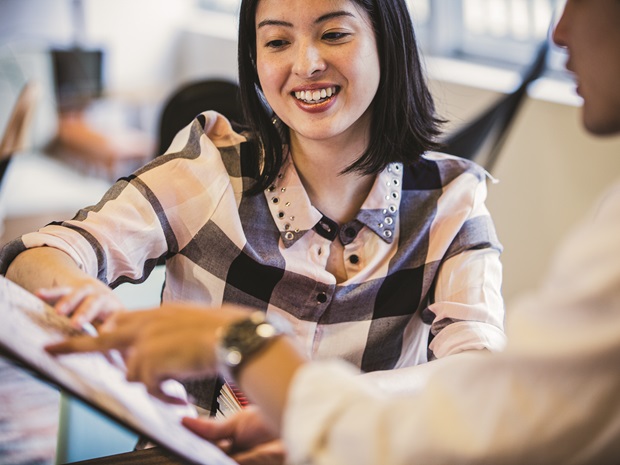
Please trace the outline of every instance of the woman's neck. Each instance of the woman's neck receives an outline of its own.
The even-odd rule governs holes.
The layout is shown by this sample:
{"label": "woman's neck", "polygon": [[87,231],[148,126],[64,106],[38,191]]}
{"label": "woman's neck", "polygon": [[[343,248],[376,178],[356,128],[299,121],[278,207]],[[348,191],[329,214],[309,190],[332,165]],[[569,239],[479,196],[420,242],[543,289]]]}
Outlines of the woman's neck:
{"label": "woman's neck", "polygon": [[354,219],[371,189],[375,179],[375,175],[362,175],[356,172],[344,174],[340,174],[343,170],[357,160],[366,147],[366,142],[358,140],[352,143],[338,143],[332,140],[326,141],[302,141],[292,135],[290,150],[296,169],[313,205],[331,219],[341,224],[345,223]]}

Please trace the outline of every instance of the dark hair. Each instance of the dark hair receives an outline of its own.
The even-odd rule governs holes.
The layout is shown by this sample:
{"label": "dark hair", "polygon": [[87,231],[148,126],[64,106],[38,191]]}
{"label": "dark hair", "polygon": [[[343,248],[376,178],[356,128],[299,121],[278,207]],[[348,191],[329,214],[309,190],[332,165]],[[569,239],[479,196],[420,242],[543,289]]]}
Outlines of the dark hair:
{"label": "dark hair", "polygon": [[[373,104],[370,142],[366,150],[355,162],[345,169],[344,173],[356,171],[365,174],[379,173],[389,162],[415,163],[425,151],[439,149],[437,139],[442,121],[437,117],[432,97],[426,83],[411,18],[404,0],[352,0],[368,13],[375,33],[380,64],[380,82]],[[239,18],[238,63],[240,89],[245,121],[258,138],[258,145],[264,154],[264,159],[256,161],[262,165],[258,182],[251,190],[256,193],[266,188],[272,183],[281,167],[283,155],[282,146],[289,142],[288,132],[278,128],[267,105],[260,86],[256,64],[256,40],[255,15],[259,0],[242,0]]]}

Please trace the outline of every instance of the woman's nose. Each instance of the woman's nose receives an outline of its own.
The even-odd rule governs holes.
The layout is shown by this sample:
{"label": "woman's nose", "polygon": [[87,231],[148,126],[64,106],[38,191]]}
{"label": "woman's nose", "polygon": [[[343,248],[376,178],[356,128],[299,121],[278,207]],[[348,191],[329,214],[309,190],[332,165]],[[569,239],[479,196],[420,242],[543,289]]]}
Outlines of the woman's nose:
{"label": "woman's nose", "polygon": [[297,50],[293,67],[293,72],[301,77],[311,77],[325,70],[326,68],[326,63],[319,48],[311,44],[300,44]]}

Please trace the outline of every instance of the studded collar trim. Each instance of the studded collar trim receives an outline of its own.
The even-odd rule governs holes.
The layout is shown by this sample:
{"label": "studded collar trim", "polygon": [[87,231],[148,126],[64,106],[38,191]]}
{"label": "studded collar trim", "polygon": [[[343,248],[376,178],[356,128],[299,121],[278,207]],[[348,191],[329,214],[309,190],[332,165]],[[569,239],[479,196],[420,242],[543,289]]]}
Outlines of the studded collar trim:
{"label": "studded collar trim", "polygon": [[312,205],[290,156],[285,161],[274,183],[264,192],[270,211],[279,231],[285,247],[290,247],[309,231],[314,229],[318,234],[331,240],[337,237],[345,245],[353,241],[361,229],[366,226],[387,243],[392,243],[398,218],[398,210],[400,203],[402,180],[402,164],[396,163],[390,164],[377,176],[369,194],[355,219],[339,227],[334,221],[324,215]]}

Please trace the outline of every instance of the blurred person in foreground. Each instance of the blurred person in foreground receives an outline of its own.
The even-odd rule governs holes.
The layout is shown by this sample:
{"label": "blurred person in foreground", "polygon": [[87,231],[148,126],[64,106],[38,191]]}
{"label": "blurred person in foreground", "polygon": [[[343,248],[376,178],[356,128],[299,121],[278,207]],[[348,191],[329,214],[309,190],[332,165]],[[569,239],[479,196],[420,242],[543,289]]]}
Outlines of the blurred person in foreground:
{"label": "blurred person in foreground", "polygon": [[[508,346],[504,352],[487,355],[472,355],[469,360],[446,359],[420,391],[386,400],[350,367],[341,361],[308,362],[296,349],[292,340],[253,313],[251,318],[240,306],[221,312],[180,304],[164,306],[158,319],[142,313],[119,315],[112,330],[98,338],[78,337],[49,348],[52,353],[103,350],[114,347],[126,350],[129,379],[144,382],[152,393],[160,396],[159,383],[168,377],[228,370],[256,405],[227,421],[185,419],[186,426],[208,440],[218,442],[236,457],[279,435],[284,439],[290,463],[343,464],[446,464],[450,463],[537,464],[616,464],[620,455],[620,243],[620,183],[610,187],[590,216],[568,235],[556,255],[546,280],[511,311],[507,324]],[[568,50],[567,69],[575,74],[578,92],[583,98],[583,125],[593,134],[604,136],[620,133],[620,0],[569,0],[554,33],[554,42]]]}

